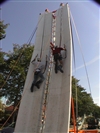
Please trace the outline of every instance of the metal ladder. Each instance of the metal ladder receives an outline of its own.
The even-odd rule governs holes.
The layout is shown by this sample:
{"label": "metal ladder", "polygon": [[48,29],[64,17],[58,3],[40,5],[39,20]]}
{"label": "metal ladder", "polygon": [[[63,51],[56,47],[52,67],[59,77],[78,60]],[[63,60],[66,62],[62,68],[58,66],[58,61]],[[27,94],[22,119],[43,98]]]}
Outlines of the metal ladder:
{"label": "metal ladder", "polygon": [[[43,133],[44,132],[45,124],[46,116],[46,112],[48,101],[49,87],[52,70],[53,64],[53,58],[52,51],[50,51],[49,62],[49,64],[46,78],[45,87],[43,99],[42,106],[41,117],[40,124],[40,128],[39,133]],[[55,43],[56,37],[55,39],[56,34],[55,36],[56,32],[55,33],[56,29],[56,18],[55,16],[54,18],[55,14],[54,12],[52,15],[52,34],[51,39],[53,44],[55,45]]]}
{"label": "metal ladder", "polygon": [[61,37],[62,27],[62,11],[63,13],[62,8],[61,6],[60,10],[61,8],[60,19],[60,42],[59,47],[61,47],[62,35]]}

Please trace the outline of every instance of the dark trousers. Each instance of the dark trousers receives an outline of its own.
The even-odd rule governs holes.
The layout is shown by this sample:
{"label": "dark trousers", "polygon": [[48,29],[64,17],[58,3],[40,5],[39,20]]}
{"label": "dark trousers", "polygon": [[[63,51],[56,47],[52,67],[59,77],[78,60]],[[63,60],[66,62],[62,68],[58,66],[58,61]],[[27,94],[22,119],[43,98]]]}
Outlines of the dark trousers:
{"label": "dark trousers", "polygon": [[34,73],[34,79],[31,86],[31,91],[33,91],[34,86],[40,86],[40,85],[44,80],[45,79],[42,73],[40,72],[37,74]]}
{"label": "dark trousers", "polygon": [[58,61],[62,60],[62,56],[58,54],[54,54],[55,67],[55,73],[57,73],[58,69]]}

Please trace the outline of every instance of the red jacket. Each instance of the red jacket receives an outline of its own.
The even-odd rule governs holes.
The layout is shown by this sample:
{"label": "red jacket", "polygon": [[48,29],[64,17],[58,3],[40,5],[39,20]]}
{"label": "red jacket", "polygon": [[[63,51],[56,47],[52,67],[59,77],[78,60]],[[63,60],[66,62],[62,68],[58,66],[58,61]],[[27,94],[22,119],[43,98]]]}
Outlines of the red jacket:
{"label": "red jacket", "polygon": [[58,54],[62,51],[60,50],[65,50],[63,48],[59,47],[57,48],[51,47],[53,55],[56,54]]}
{"label": "red jacket", "polygon": [[55,48],[54,44],[51,42],[50,41],[51,46],[50,46],[52,50],[53,55],[56,54],[60,54],[61,50],[64,50],[64,48],[60,47]]}

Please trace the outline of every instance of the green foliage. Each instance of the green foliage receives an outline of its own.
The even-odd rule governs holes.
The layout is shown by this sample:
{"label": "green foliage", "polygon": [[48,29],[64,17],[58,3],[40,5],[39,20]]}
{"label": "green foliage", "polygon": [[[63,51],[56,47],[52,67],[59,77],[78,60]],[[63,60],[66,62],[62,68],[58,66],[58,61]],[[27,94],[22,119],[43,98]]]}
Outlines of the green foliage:
{"label": "green foliage", "polygon": [[88,116],[86,119],[86,121],[88,125],[88,129],[95,129],[95,117],[91,116]]}
{"label": "green foliage", "polygon": [[[91,96],[91,95],[86,92],[85,88],[83,88],[83,87],[79,85],[79,80],[78,80],[74,77],[72,77],[72,94],[74,101],[75,105],[74,103],[75,109],[75,113],[76,111],[76,101],[78,106],[78,107],[77,111],[78,109],[78,116],[84,116],[84,114],[88,115],[92,113],[95,117],[100,117],[100,107],[99,107],[95,105]],[[77,93],[77,100],[76,97],[76,91]]]}
{"label": "green foliage", "polygon": [[4,37],[5,39],[6,33],[5,35],[5,31],[9,24],[4,24],[4,21],[0,21],[0,39],[1,41]]}
{"label": "green foliage", "polygon": [[89,124],[95,124],[95,118],[92,116],[86,118],[86,122]]}
{"label": "green foliage", "polygon": [[[0,90],[0,96],[3,97],[3,96],[7,98],[9,100],[6,102],[11,103],[13,102],[15,107],[17,105],[21,98],[22,93],[25,81],[28,70],[29,65],[33,50],[33,46],[27,45],[20,46],[16,44],[14,44],[13,47],[13,52],[6,53],[2,52],[0,54]],[[84,88],[80,85],[79,84],[79,80],[74,77],[72,77],[72,95],[75,103],[77,102],[78,105],[78,116],[83,116],[84,114],[88,115],[92,113],[95,117],[100,117],[100,107],[99,107],[96,105],[95,105],[91,96],[91,95],[86,92],[85,88]],[[77,91],[77,101],[76,100],[76,89]],[[75,105],[74,103],[75,109],[76,112],[76,103]],[[8,79],[8,77],[9,73],[10,75]],[[6,85],[5,82],[5,80],[6,81]],[[5,84],[4,86],[2,85]],[[7,79],[7,82],[6,80]]]}
{"label": "green foliage", "polygon": [[92,109],[93,111],[93,113],[92,113],[95,118],[100,118],[100,107],[95,104],[94,104]]}
{"label": "green foliage", "polygon": [[[1,90],[1,97],[3,97],[3,96],[7,98],[9,102],[10,103],[14,102],[14,106],[16,106],[20,100],[22,93],[26,77],[28,69],[28,68],[32,54],[33,50],[33,46],[27,45],[26,44],[20,47],[21,46],[17,45],[14,44],[13,48],[13,52],[10,52],[6,54],[2,53],[1,52],[2,57],[1,55],[0,60],[3,62],[0,65],[0,78],[1,76],[0,83],[1,88],[2,86]],[[3,83],[4,85],[5,82],[6,81],[6,84],[2,87]],[[8,77],[9,74],[9,79]],[[7,81],[5,80],[7,79]]]}

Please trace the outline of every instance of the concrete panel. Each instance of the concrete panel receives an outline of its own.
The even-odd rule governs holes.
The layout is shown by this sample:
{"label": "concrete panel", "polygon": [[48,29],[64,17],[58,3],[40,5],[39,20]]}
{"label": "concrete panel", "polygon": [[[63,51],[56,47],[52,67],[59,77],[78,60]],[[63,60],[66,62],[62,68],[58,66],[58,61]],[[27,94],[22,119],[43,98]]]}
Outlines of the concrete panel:
{"label": "concrete panel", "polygon": [[42,41],[44,30],[44,25],[45,17],[44,16],[46,15],[43,14],[39,16],[38,27],[36,32],[35,45],[35,50],[39,49],[38,50],[40,51],[42,43]]}
{"label": "concrete panel", "polygon": [[[69,23],[71,22],[67,23],[68,19],[71,19],[69,17],[69,13],[66,12],[67,8],[67,6],[64,6],[63,9],[62,22],[63,23],[62,28],[62,32],[67,34],[63,34],[64,43],[69,43],[70,40],[68,39],[72,39],[69,37],[71,36],[70,32],[65,32],[68,31],[69,31]],[[68,44],[67,46],[69,46]],[[65,16],[66,16],[66,17],[65,18]]]}
{"label": "concrete panel", "polygon": [[39,90],[35,88],[34,87],[34,91],[32,94],[30,91],[31,84],[33,79],[33,66],[34,65],[30,64],[29,70],[26,81],[24,89],[22,98],[20,107],[18,115],[17,122],[15,129],[15,131],[19,133],[19,132],[23,133],[28,132],[33,133],[34,130],[34,133],[37,133],[37,129],[39,121],[39,115],[41,110],[40,106],[41,108],[41,102],[44,86],[44,82],[42,85],[40,89],[41,90]]}
{"label": "concrete panel", "polygon": [[[42,29],[40,28],[40,24],[39,27],[39,29],[37,31],[35,43],[35,47],[34,51],[37,50],[39,51],[39,56],[40,54],[41,48],[42,46],[43,56],[44,54],[47,55],[50,53],[48,51],[50,50],[50,46],[51,32],[51,21],[52,23],[51,19],[52,17],[51,13],[47,14],[45,12],[43,17],[42,15],[40,19],[42,20],[43,19],[45,20],[41,21],[41,24],[42,28],[44,27],[44,29]],[[39,30],[42,30],[42,33],[44,34],[40,34],[41,31]],[[43,25],[42,23],[43,21]]]}
{"label": "concrete panel", "polygon": [[[70,108],[71,90],[71,73],[72,67],[71,69],[72,63],[72,50],[71,52],[72,46],[72,42],[70,26],[69,17],[68,7],[66,4],[63,8],[62,6],[63,14],[63,20],[62,24],[63,30],[62,34],[63,40],[62,44],[65,43],[67,50],[67,57],[63,62],[64,67],[63,65],[64,72],[63,74],[59,72],[60,73],[56,74],[55,75],[54,68],[53,69],[51,81],[51,83],[49,87],[49,95],[47,109],[46,113],[46,117],[44,133],[68,133],[69,131],[69,124],[70,112]],[[58,36],[56,36],[57,40],[59,38],[59,34],[55,34]],[[57,22],[59,26],[59,24],[61,22]]]}
{"label": "concrete panel", "polygon": [[44,23],[45,19],[44,21],[45,16],[46,15],[43,14],[39,15],[39,19],[37,27],[38,27],[36,34],[36,36],[40,36],[41,35],[42,36],[44,25]]}
{"label": "concrete panel", "polygon": [[[21,102],[20,107],[16,124],[15,129],[15,133],[37,133],[39,129],[41,115],[42,105],[42,101],[44,92],[45,80],[44,82],[39,90],[35,88],[33,93],[30,92],[30,88],[33,80],[34,71],[34,67],[30,62],[30,64],[26,80],[23,93]],[[49,54],[50,46],[50,42],[51,24],[51,12],[48,16],[45,13],[40,16],[40,20],[36,34],[35,46],[31,61],[32,59],[33,61],[34,57],[38,54],[39,56],[40,54],[42,39],[43,34],[48,32],[47,36],[46,34],[46,39],[44,36],[43,40],[42,57],[42,61],[45,62],[45,56]],[[46,15],[45,26],[44,23],[45,15]],[[43,30],[43,25],[44,25],[44,29]],[[47,27],[48,25],[48,29]],[[45,74],[46,76],[46,73]]]}
{"label": "concrete panel", "polygon": [[45,12],[45,15],[44,20],[45,18],[44,27],[44,34],[43,38],[42,51],[42,57],[44,60],[47,54],[49,56],[50,51],[49,53],[50,49],[50,45],[51,33],[52,27],[51,29],[52,23],[52,14],[50,13],[46,14]]}
{"label": "concrete panel", "polygon": [[59,46],[60,38],[60,15],[61,9],[58,9],[56,15],[56,39],[55,43],[58,47]]}

